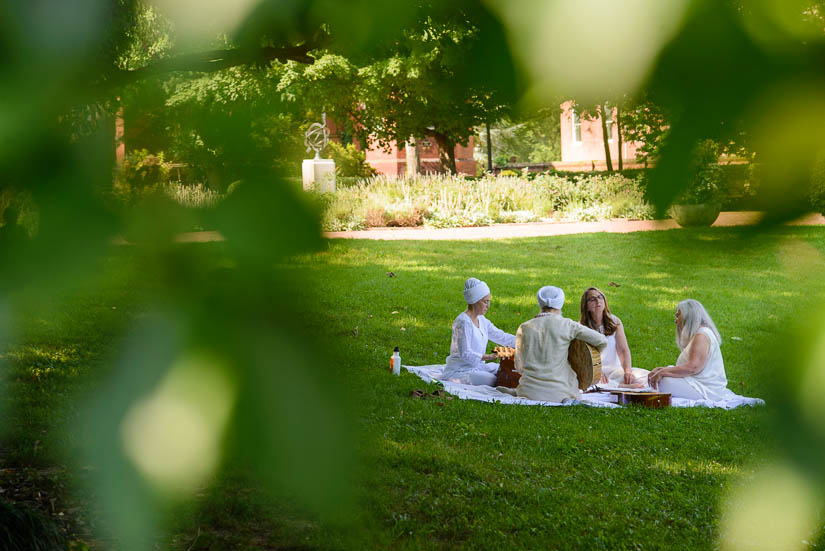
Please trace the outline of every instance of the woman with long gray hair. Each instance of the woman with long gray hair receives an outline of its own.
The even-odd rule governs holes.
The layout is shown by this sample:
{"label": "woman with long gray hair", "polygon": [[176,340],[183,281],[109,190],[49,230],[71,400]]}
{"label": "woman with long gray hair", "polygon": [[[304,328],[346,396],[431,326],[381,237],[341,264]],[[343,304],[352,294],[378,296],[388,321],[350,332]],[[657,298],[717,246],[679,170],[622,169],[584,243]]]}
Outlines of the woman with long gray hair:
{"label": "woman with long gray hair", "polygon": [[677,304],[675,315],[676,332],[674,337],[681,352],[675,366],[657,367],[651,371],[648,377],[650,385],[662,392],[669,393],[674,397],[700,400],[723,401],[727,385],[727,380],[720,348],[721,344],[721,337],[714,323],[701,303],[691,298]]}

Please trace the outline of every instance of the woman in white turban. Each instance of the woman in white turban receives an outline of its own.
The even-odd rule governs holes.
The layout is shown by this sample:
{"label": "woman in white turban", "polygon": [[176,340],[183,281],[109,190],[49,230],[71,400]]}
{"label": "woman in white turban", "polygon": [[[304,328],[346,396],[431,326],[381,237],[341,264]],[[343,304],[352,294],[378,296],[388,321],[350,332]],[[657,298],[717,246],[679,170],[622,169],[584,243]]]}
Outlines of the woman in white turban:
{"label": "woman in white turban", "polygon": [[665,393],[669,393],[674,397],[701,400],[720,401],[725,399],[727,387],[727,380],[720,348],[721,344],[721,337],[705,308],[696,300],[688,299],[678,303],[675,314],[676,334],[676,343],[681,351],[675,366],[656,367],[649,374],[650,385]]}
{"label": "woman in white turban", "polygon": [[[516,333],[516,344],[515,367],[521,374],[519,385],[514,392],[518,396],[541,401],[560,402],[578,398],[579,394],[577,378],[568,361],[568,350],[570,342],[575,339],[579,339],[603,350],[608,343],[605,336],[570,319],[562,317],[561,311],[564,301],[564,292],[556,286],[544,286],[537,292],[537,300],[541,311],[532,319],[521,324]],[[499,386],[499,390],[507,390]]]}
{"label": "woman in white turban", "polygon": [[485,354],[489,340],[503,346],[515,347],[515,336],[499,329],[484,316],[490,306],[491,294],[487,283],[471,277],[465,283],[463,295],[468,308],[453,321],[450,354],[446,360],[446,367],[441,378],[454,382],[476,385],[495,385],[499,364],[489,361],[497,359],[496,354]]}

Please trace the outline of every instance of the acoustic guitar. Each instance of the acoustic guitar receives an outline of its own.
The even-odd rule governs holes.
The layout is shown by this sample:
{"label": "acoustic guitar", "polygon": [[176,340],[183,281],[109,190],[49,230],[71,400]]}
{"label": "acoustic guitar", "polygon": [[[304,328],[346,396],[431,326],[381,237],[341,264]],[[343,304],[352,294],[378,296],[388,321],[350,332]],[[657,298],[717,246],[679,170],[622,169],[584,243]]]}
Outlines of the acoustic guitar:
{"label": "acoustic guitar", "polygon": [[568,353],[568,360],[571,367],[576,374],[578,381],[578,388],[583,391],[600,382],[602,373],[602,363],[600,354],[597,348],[581,340],[576,339],[570,342]]}
{"label": "acoustic guitar", "polygon": [[649,392],[637,392],[611,391],[611,394],[617,396],[617,403],[623,405],[634,404],[649,408],[663,408],[671,406],[671,394],[667,393]]}

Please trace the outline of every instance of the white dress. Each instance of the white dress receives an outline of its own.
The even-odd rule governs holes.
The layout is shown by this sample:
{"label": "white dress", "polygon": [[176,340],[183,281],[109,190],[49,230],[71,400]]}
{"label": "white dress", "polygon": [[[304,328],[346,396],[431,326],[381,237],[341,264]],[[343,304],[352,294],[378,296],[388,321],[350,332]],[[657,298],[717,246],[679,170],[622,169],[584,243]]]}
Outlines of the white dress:
{"label": "white dress", "polygon": [[[707,336],[710,342],[707,359],[703,368],[699,373],[681,378],[664,376],[659,381],[659,392],[669,392],[675,397],[679,397],[691,399],[702,399],[712,401],[721,401],[725,399],[727,387],[727,380],[720,348],[720,344],[713,332],[709,328],[701,327],[697,333],[701,333]],[[693,338],[678,357],[676,365],[682,365],[688,361],[690,347],[693,342]]]}
{"label": "white dress", "polygon": [[[624,372],[621,360],[618,356],[616,346],[616,332],[607,337],[608,346],[601,352],[602,368],[602,373],[608,380],[608,384],[613,384],[618,385],[624,383]],[[638,368],[632,368],[635,383],[640,384],[647,385],[647,377],[649,370]],[[613,319],[617,325],[621,325],[620,319],[613,314]],[[601,326],[598,331],[603,332],[603,326]]]}
{"label": "white dress", "polygon": [[[618,371],[623,373],[621,361],[617,354],[616,345],[616,336],[615,332],[611,335],[606,337],[607,339],[607,345],[601,353],[602,369],[602,374],[609,378],[611,374]],[[603,332],[603,328],[600,327],[600,332]]]}
{"label": "white dress", "polygon": [[486,352],[489,339],[502,346],[515,347],[515,336],[499,329],[482,315],[477,317],[478,324],[477,328],[466,312],[461,312],[453,322],[450,354],[446,359],[446,366],[442,376],[443,379],[464,384],[477,384],[494,385],[499,365],[495,363],[485,363],[480,359]]}

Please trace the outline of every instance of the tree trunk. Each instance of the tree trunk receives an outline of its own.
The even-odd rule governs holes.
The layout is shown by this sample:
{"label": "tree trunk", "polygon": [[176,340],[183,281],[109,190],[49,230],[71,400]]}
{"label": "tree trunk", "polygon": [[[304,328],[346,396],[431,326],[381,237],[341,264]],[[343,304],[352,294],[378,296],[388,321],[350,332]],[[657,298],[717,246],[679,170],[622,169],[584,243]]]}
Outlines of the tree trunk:
{"label": "tree trunk", "polygon": [[442,170],[449,174],[456,174],[457,172],[455,156],[455,148],[456,144],[445,135],[434,131],[433,135],[438,145],[439,151],[439,158],[441,162]]}
{"label": "tree trunk", "polygon": [[405,144],[406,162],[406,175],[411,178],[421,173],[420,172],[420,157],[417,146],[417,139],[412,135]]}
{"label": "tree trunk", "polygon": [[618,144],[618,170],[621,171],[623,170],[623,142],[622,133],[621,114],[620,107],[618,104],[616,108],[617,117],[616,124],[617,128]]}
{"label": "tree trunk", "polygon": [[490,126],[489,122],[485,122],[486,130],[487,152],[487,166],[488,164],[487,171],[491,174],[493,170],[492,157],[492,152],[491,135]]}
{"label": "tree trunk", "polygon": [[609,144],[609,137],[607,132],[606,117],[606,110],[603,103],[600,107],[600,115],[601,123],[603,134],[603,141],[607,171],[612,172],[613,170],[610,151]]}

